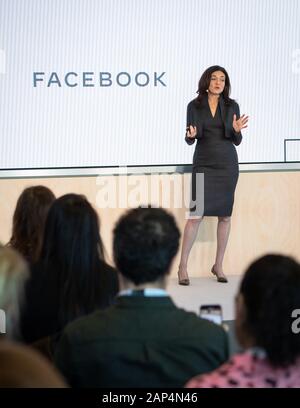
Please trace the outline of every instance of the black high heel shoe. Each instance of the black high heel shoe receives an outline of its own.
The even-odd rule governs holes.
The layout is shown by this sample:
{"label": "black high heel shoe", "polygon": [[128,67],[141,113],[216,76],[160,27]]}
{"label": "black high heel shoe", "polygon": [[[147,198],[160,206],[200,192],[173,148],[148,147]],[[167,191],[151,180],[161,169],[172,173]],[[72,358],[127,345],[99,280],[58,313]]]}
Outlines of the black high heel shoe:
{"label": "black high heel shoe", "polygon": [[178,275],[178,284],[184,286],[188,286],[190,285],[190,281],[189,278],[185,278],[181,279],[179,276],[179,272]]}
{"label": "black high heel shoe", "polygon": [[181,279],[178,277],[178,283],[179,285],[188,286],[190,285],[190,281],[189,278]]}
{"label": "black high heel shoe", "polygon": [[216,276],[217,277],[217,281],[221,283],[227,283],[228,281],[226,277],[222,277],[218,276],[214,269],[214,265],[211,270],[212,274]]}

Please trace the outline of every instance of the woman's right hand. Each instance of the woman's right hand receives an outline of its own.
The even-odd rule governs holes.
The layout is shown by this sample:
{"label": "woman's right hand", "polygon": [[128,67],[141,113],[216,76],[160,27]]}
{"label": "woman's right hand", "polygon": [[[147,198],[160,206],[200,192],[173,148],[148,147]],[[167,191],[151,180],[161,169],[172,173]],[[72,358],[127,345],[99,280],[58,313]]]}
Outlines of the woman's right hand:
{"label": "woman's right hand", "polygon": [[189,139],[193,139],[195,138],[197,134],[197,130],[196,126],[189,125],[191,126],[187,127],[186,131],[186,135]]}

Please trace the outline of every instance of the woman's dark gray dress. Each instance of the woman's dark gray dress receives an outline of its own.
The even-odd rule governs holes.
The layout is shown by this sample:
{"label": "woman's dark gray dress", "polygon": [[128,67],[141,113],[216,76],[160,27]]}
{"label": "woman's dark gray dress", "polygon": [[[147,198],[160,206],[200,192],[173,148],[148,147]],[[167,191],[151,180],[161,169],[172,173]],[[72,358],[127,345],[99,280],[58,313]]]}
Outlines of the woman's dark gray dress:
{"label": "woman's dark gray dress", "polygon": [[[238,158],[234,143],[238,145],[236,136],[242,136],[233,131],[233,137],[225,136],[225,129],[224,116],[230,114],[224,106],[224,101],[219,102],[214,118],[209,107],[207,98],[205,98],[201,112],[201,136],[197,141],[197,147],[195,151],[193,162],[192,181],[192,199],[196,201],[199,200],[199,195],[196,196],[196,173],[204,173],[204,216],[231,216],[233,207],[235,190],[239,175]],[[199,215],[195,206],[191,204],[190,215]],[[223,119],[222,117],[221,106],[223,109]],[[198,112],[194,110],[194,117]],[[232,116],[231,118],[231,128],[232,126]]]}

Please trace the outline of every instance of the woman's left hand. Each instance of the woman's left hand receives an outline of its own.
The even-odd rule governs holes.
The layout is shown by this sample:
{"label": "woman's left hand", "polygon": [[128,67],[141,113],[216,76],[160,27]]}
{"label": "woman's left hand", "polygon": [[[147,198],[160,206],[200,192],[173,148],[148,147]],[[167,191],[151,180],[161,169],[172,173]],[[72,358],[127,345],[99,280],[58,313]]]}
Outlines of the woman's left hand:
{"label": "woman's left hand", "polygon": [[245,114],[243,114],[237,121],[236,116],[236,114],[234,114],[233,117],[233,127],[235,131],[236,132],[238,133],[243,129],[247,127],[247,124],[249,116],[245,116]]}

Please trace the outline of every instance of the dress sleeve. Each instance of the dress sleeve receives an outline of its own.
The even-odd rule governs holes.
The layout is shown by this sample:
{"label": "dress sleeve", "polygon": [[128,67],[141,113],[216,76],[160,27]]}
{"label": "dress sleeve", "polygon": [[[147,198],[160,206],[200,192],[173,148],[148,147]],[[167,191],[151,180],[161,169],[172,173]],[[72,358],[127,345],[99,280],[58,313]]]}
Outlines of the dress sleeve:
{"label": "dress sleeve", "polygon": [[[187,109],[187,117],[186,126],[187,128],[191,125],[195,126],[194,125],[194,121],[192,108],[191,103],[189,103]],[[195,142],[195,138],[193,139],[188,138],[186,132],[185,136],[185,140],[187,144],[191,145]]]}
{"label": "dress sleeve", "polygon": [[[239,145],[241,143],[242,139],[242,133],[240,132],[236,132],[234,131],[236,130],[232,129],[232,136],[233,142],[235,145]],[[236,102],[234,105],[234,114],[236,114],[238,120],[240,117],[240,111],[239,106]]]}

